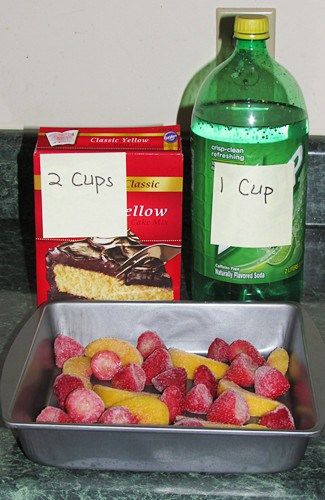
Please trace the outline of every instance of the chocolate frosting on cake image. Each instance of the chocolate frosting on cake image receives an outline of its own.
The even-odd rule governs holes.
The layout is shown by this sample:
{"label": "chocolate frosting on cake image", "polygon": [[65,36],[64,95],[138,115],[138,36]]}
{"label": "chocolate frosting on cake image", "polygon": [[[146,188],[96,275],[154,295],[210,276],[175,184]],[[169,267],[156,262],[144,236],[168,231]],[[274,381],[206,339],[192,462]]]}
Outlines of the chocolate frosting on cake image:
{"label": "chocolate frosting on cake image", "polygon": [[46,255],[47,279],[50,285],[49,300],[55,300],[65,298],[82,298],[100,300],[173,300],[173,296],[171,279],[166,271],[163,261],[154,257],[146,257],[121,273],[121,267],[128,259],[147,247],[129,230],[126,237],[116,237],[107,239],[101,238],[88,238],[76,241],[68,241],[50,250]]}

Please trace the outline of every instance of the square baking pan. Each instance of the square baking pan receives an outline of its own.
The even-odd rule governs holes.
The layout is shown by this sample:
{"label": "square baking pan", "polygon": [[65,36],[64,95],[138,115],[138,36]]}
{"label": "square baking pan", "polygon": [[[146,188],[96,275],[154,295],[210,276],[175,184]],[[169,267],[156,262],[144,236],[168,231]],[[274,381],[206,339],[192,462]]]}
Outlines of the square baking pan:
{"label": "square baking pan", "polygon": [[[281,471],[292,468],[301,460],[309,440],[320,435],[325,419],[325,346],[311,319],[300,305],[289,303],[196,303],[190,302],[168,303],[83,302],[59,302],[44,305],[37,309],[18,334],[5,361],[1,381],[1,397],[2,413],[5,423],[13,432],[27,457],[36,462],[57,467],[141,471],[237,473],[261,473]],[[146,330],[156,330],[168,346],[204,355],[209,345],[216,336],[231,342],[239,338],[252,342],[264,356],[280,345],[289,351],[290,359],[288,376],[291,384],[290,392],[284,401],[293,413],[297,430],[289,431],[239,429],[185,428],[170,426],[139,426],[90,424],[50,424],[36,423],[35,418],[46,405],[53,404],[52,382],[59,372],[54,363],[53,342],[59,333],[73,337],[84,345],[103,336],[125,339],[135,344],[139,334]]]}

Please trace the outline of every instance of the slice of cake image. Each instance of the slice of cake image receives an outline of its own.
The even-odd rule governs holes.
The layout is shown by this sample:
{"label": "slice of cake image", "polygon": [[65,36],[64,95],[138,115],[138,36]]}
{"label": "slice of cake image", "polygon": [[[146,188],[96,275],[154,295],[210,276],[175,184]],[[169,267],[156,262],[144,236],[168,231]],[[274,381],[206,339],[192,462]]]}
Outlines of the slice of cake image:
{"label": "slice of cake image", "polygon": [[140,239],[130,231],[126,237],[116,237],[108,239],[96,238],[88,238],[76,241],[69,241],[49,250],[46,256],[47,278],[50,285],[48,296],[49,301],[71,298],[77,299],[127,301],[149,301],[154,300],[169,301],[173,300],[173,292],[171,279],[165,268],[164,262],[158,258],[152,257],[145,257],[139,262],[121,271],[121,267],[128,259],[147,247],[141,243]]}

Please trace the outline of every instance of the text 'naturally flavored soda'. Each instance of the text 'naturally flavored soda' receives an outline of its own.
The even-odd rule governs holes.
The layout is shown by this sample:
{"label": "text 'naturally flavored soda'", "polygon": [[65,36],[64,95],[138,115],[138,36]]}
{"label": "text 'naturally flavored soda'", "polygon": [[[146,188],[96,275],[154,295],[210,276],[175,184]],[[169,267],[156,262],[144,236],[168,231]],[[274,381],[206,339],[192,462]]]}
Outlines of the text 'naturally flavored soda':
{"label": "text 'naturally flavored soda'", "polygon": [[193,248],[192,293],[194,300],[299,300],[301,291],[304,244],[308,123],[303,96],[294,78],[268,55],[266,40],[269,36],[267,17],[258,16],[236,17],[235,28],[236,48],[231,57],[215,69],[205,80],[199,92],[193,112],[191,129],[193,158],[192,213]]}

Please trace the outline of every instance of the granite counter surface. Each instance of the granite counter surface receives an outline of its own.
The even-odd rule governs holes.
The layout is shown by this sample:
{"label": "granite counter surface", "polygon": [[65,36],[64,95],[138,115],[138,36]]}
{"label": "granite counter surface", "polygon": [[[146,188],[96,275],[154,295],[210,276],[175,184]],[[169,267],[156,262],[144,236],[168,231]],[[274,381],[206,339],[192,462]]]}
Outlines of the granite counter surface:
{"label": "granite counter surface", "polygon": [[[136,499],[207,499],[214,498],[229,499],[252,498],[273,499],[325,499],[325,432],[321,437],[310,441],[305,455],[298,467],[290,471],[281,473],[252,475],[175,473],[140,473],[57,469],[36,464],[26,458],[8,429],[0,426],[0,499],[9,500],[100,499],[106,498],[131,500]],[[1,366],[18,329],[35,307],[35,298],[33,276],[33,257],[28,249],[32,249],[32,232],[15,221],[0,221],[1,238],[0,247],[2,263],[0,281],[0,360]],[[304,303],[325,340],[325,296],[313,293],[305,298]]]}

